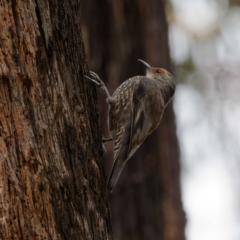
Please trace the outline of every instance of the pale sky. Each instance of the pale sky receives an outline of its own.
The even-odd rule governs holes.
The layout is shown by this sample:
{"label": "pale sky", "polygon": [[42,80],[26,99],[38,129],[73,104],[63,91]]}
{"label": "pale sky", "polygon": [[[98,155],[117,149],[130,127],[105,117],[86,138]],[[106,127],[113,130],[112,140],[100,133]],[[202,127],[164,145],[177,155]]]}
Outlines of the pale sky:
{"label": "pale sky", "polygon": [[240,195],[239,191],[240,181],[240,84],[240,7],[228,8],[227,0],[171,0],[172,2],[176,21],[171,23],[169,29],[170,44],[173,61],[177,64],[184,63],[190,56],[195,66],[195,72],[190,72],[177,66],[176,71],[179,78],[184,77],[184,83],[178,85],[174,100],[174,109],[176,114],[177,130],[181,152],[183,201],[188,221],[186,232],[187,240],[240,240]]}

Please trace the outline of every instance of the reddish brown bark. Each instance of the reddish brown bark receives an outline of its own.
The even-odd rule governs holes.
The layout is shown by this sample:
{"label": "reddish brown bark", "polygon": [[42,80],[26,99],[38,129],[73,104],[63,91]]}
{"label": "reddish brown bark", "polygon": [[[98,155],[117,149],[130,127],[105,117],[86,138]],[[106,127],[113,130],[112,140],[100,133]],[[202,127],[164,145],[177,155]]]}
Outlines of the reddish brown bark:
{"label": "reddish brown bark", "polygon": [[84,74],[88,72],[81,34],[81,20],[80,1],[76,0],[70,1],[64,0],[8,1],[2,0],[0,4],[0,239],[104,239],[112,239],[111,225],[108,205],[105,178],[101,160],[102,150],[101,135],[98,123],[98,114],[96,94],[95,88],[84,79]]}

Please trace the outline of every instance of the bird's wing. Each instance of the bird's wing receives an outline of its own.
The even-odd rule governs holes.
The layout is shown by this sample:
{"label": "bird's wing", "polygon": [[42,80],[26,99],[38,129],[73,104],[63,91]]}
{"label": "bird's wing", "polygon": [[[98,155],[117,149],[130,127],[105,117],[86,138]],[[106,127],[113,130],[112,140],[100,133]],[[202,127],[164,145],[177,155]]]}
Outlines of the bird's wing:
{"label": "bird's wing", "polygon": [[132,156],[148,135],[158,126],[163,109],[163,100],[158,88],[155,82],[145,77],[142,77],[137,88],[136,87],[133,93],[133,110],[131,120],[131,125],[129,146],[128,153],[128,160]]}

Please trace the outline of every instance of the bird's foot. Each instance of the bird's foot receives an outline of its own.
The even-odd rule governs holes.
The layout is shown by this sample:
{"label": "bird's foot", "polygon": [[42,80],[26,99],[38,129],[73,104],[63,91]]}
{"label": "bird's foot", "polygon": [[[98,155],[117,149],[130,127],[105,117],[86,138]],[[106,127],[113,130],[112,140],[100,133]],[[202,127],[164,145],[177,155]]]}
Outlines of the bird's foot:
{"label": "bird's foot", "polygon": [[101,81],[101,80],[97,74],[91,71],[89,71],[91,77],[90,77],[86,75],[84,76],[91,81],[100,88],[103,87],[101,86],[105,84]]}
{"label": "bird's foot", "polygon": [[103,142],[101,143],[102,145],[102,151],[100,151],[100,155],[101,157],[107,153],[105,152],[107,152]]}
{"label": "bird's foot", "polygon": [[102,138],[102,143],[105,143],[113,140],[113,138]]}
{"label": "bird's foot", "polygon": [[110,96],[106,87],[104,83],[97,74],[91,71],[89,71],[91,77],[89,77],[85,75],[86,79],[87,78],[97,85],[100,89],[104,90],[105,94],[106,92],[107,97],[111,97],[110,98],[112,97]]}

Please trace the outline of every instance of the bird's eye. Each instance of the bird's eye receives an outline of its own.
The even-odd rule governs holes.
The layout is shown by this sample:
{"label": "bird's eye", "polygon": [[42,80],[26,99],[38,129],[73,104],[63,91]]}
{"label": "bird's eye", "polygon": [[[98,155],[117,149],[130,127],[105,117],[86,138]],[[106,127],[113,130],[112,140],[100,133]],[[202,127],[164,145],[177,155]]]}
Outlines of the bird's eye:
{"label": "bird's eye", "polygon": [[157,73],[161,73],[161,70],[157,70]]}

